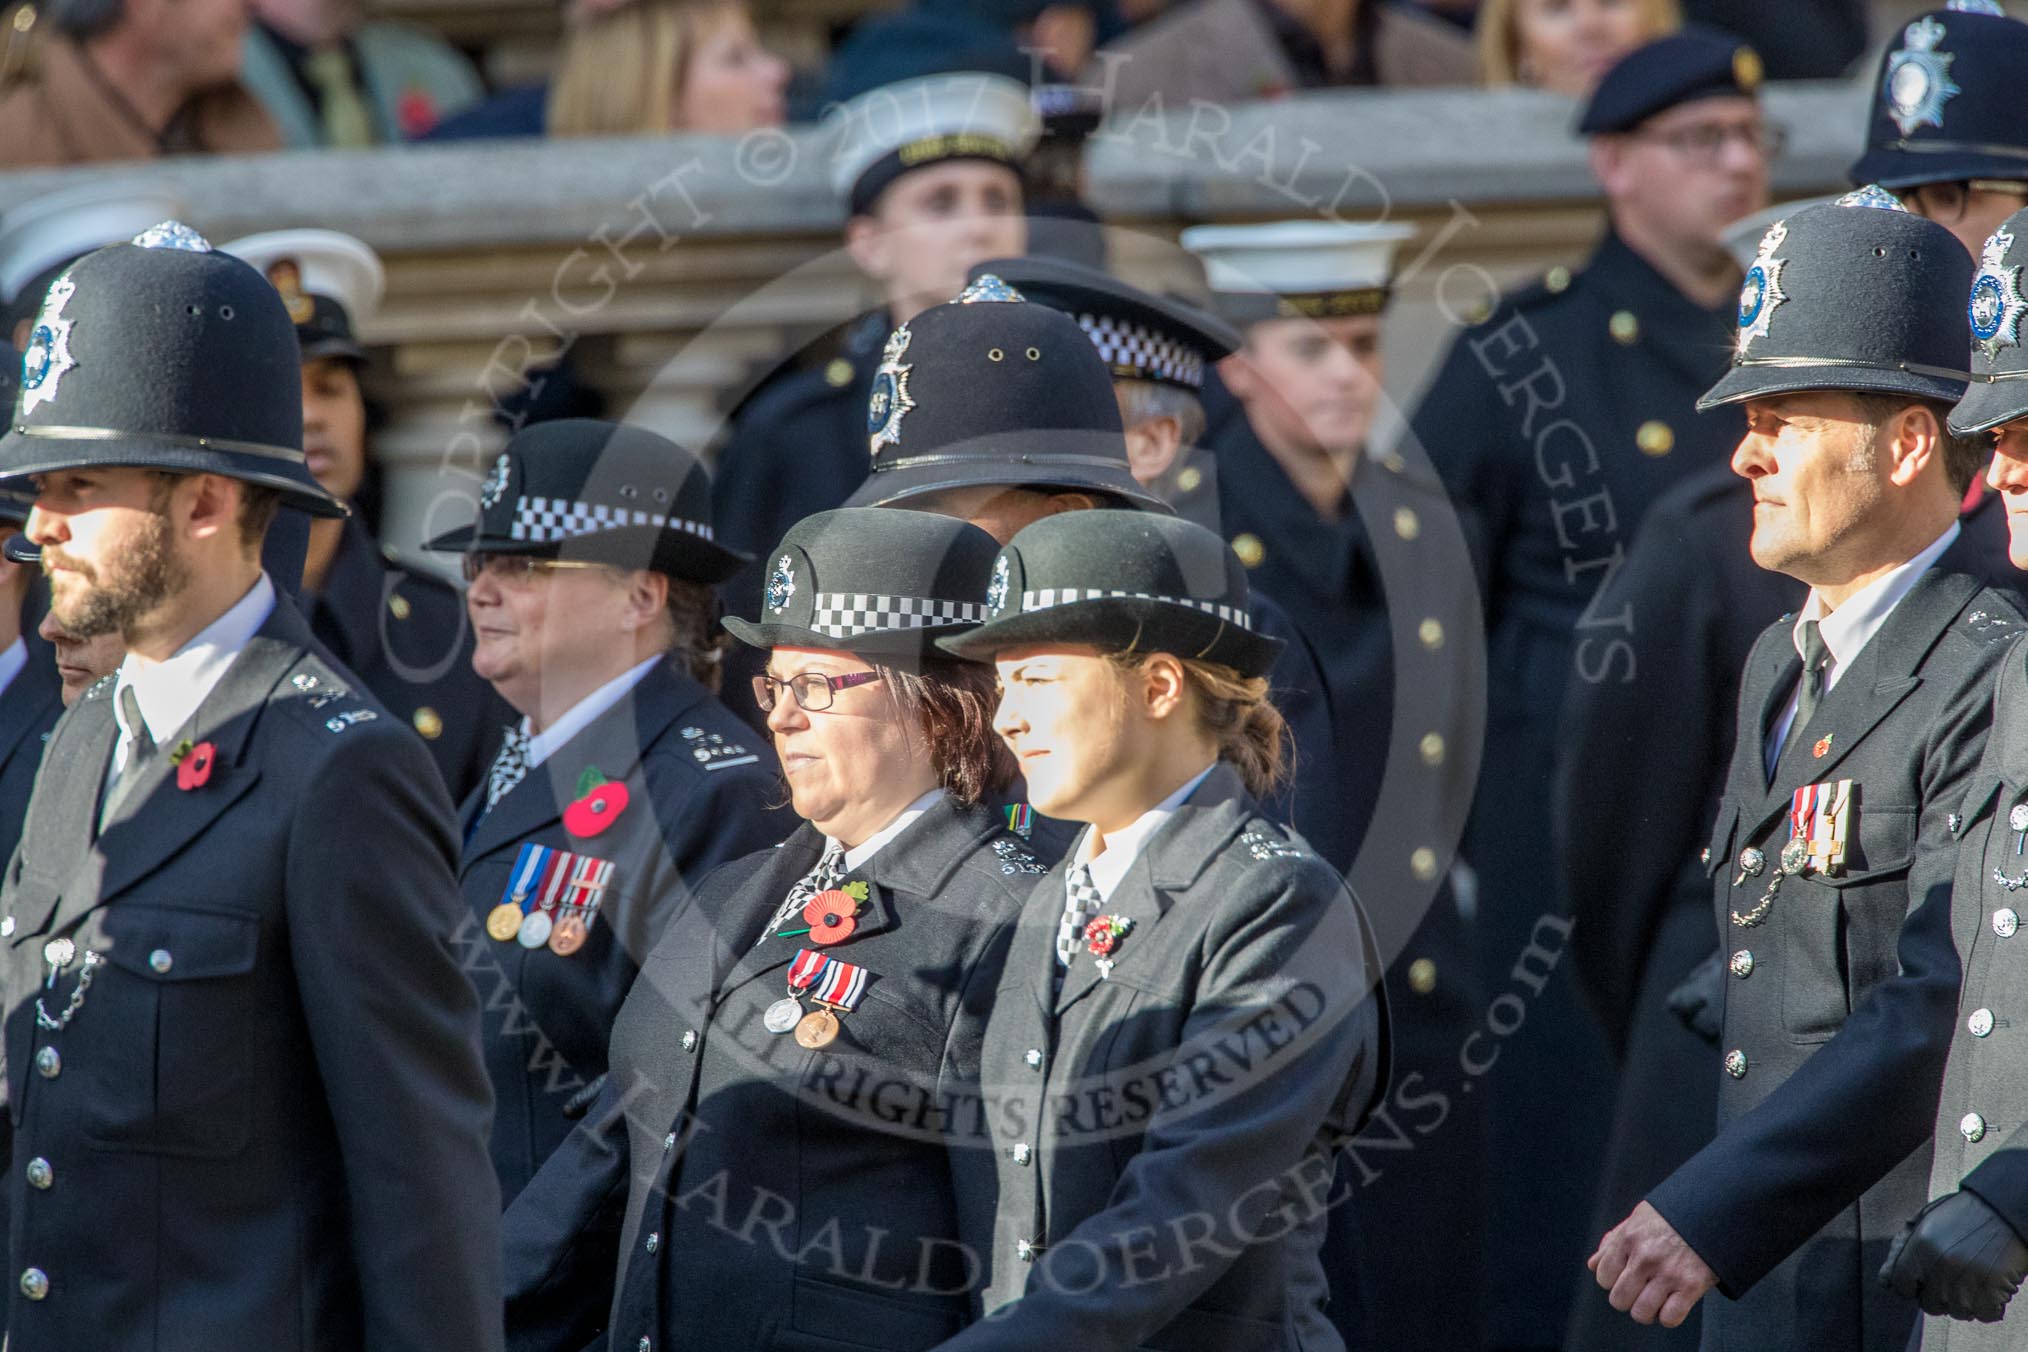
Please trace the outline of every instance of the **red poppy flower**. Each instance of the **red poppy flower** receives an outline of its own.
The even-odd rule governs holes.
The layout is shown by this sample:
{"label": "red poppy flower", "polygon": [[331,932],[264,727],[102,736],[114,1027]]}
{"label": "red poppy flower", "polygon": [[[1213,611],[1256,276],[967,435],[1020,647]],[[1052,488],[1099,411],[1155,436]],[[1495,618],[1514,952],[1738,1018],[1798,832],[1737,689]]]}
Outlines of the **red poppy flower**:
{"label": "red poppy flower", "polygon": [[856,927],[857,899],[840,889],[831,889],[817,894],[803,908],[802,916],[810,926],[809,941],[820,945],[838,942],[850,936]]}
{"label": "red poppy flower", "polygon": [[437,103],[427,90],[412,87],[404,90],[397,103],[397,119],[404,139],[417,139],[435,127],[440,119]]}
{"label": "red poppy flower", "polygon": [[177,763],[177,783],[180,790],[189,791],[204,786],[208,781],[215,763],[216,751],[213,743],[206,741],[195,744]]}
{"label": "red poppy flower", "polygon": [[567,831],[575,837],[591,837],[600,834],[613,824],[629,805],[630,793],[623,782],[608,781],[593,788],[564,810],[562,819]]}

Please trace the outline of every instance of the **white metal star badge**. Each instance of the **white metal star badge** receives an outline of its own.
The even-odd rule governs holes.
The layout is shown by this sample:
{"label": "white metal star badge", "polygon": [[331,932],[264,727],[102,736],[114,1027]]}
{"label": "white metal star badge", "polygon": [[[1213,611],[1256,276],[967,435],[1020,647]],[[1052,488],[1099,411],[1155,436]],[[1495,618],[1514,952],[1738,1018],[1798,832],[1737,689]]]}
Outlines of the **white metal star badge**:
{"label": "white metal star badge", "polygon": [[1836,199],[1834,205],[1845,207],[1870,208],[1907,213],[1908,209],[1899,198],[1876,183],[1849,192]]}
{"label": "white metal star badge", "polygon": [[1961,91],[1948,74],[1955,54],[1936,50],[1947,30],[1934,16],[1925,16],[1904,28],[1904,46],[1889,56],[1883,83],[1889,112],[1904,138],[1923,126],[1942,128],[1944,106]]}
{"label": "white metal star badge", "polygon": [[67,272],[52,283],[23,354],[19,416],[25,419],[36,407],[55,398],[61,377],[77,365],[68,347],[73,322],[63,316],[64,307],[76,291],[76,285]]}
{"label": "white metal star badge", "polygon": [[1773,311],[1789,298],[1780,285],[1780,274],[1787,261],[1773,256],[1785,242],[1787,235],[1786,223],[1778,220],[1765,233],[1743,283],[1738,318],[1738,353],[1743,357],[1754,338],[1767,336]]}
{"label": "white metal star badge", "polygon": [[785,554],[778,559],[766,585],[765,598],[770,609],[778,615],[786,608],[796,589],[792,556]]}
{"label": "white metal star badge", "polygon": [[2001,347],[2020,345],[2023,316],[2028,314],[2028,298],[2021,289],[2022,266],[2003,267],[2003,260],[2014,244],[2013,233],[2000,230],[1987,239],[1982,255],[1981,267],[1971,290],[1968,313],[1974,338],[1989,360],[1996,358]]}
{"label": "white metal star badge", "polygon": [[133,237],[132,244],[143,248],[176,250],[199,253],[212,252],[212,246],[198,232],[181,222],[165,220]]}
{"label": "white metal star badge", "polygon": [[957,304],[971,304],[985,302],[1018,302],[1025,299],[1020,292],[996,275],[985,272],[965,288],[956,299]]}
{"label": "white metal star badge", "polygon": [[868,412],[869,454],[877,458],[883,446],[898,443],[901,423],[905,414],[916,406],[908,387],[908,378],[913,365],[900,362],[913,337],[905,323],[891,334],[884,348],[882,362],[876,373],[869,397]]}
{"label": "white metal star badge", "polygon": [[998,615],[1005,606],[1011,581],[1009,559],[1003,554],[997,559],[992,571],[986,598],[986,603],[990,613]]}
{"label": "white metal star badge", "polygon": [[490,509],[502,499],[508,489],[511,470],[511,457],[504,450],[494,462],[489,473],[480,490],[480,503],[483,509]]}

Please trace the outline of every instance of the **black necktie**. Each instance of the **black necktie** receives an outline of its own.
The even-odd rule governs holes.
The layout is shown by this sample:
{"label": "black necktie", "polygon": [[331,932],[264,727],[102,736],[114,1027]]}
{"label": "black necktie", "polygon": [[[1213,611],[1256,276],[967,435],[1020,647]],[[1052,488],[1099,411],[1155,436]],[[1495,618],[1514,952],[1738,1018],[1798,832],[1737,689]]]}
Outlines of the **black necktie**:
{"label": "black necktie", "polygon": [[1826,668],[1830,659],[1829,650],[1821,636],[1818,621],[1804,621],[1802,627],[1802,644],[1803,670],[1798,689],[1797,710],[1784,743],[1784,751],[1789,741],[1800,735],[1809,724],[1823,696],[1826,682]]}

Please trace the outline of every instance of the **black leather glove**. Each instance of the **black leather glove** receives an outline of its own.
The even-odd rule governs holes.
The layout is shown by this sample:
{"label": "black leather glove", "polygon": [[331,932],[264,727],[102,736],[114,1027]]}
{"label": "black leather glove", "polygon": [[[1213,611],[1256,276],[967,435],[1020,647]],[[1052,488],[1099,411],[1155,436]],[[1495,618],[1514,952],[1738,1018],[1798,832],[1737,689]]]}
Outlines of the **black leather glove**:
{"label": "black leather glove", "polygon": [[1671,991],[1666,999],[1667,1008],[1686,1028],[1714,1048],[1720,1045],[1723,1028],[1724,988],[1726,973],[1723,953],[1714,952]]}
{"label": "black leather glove", "polygon": [[2005,1219],[1977,1195],[1961,1190],[1934,1200],[1924,1207],[1893,1241],[1880,1274],[1882,1282],[1904,1298],[1915,1300],[1925,1313],[1987,1323],[1999,1322],[2028,1269],[2028,1247]]}

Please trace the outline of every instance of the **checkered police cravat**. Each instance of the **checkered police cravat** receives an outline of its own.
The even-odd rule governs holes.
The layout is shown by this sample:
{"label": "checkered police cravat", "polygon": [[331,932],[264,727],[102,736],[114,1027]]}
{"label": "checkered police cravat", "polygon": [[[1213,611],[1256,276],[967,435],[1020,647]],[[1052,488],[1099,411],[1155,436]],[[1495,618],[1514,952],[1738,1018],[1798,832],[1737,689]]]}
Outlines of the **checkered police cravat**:
{"label": "checkered police cravat", "polygon": [[1068,870],[1066,882],[1066,902],[1057,937],[1056,950],[1059,968],[1067,969],[1075,956],[1084,930],[1103,904],[1103,898],[1093,882],[1087,865],[1079,862]]}
{"label": "checkered police cravat", "polygon": [[501,746],[490,771],[487,789],[486,806],[489,811],[527,775],[531,768],[529,757],[531,737],[519,727],[509,727],[505,732]]}
{"label": "checkered police cravat", "polygon": [[826,848],[816,867],[793,886],[773,917],[756,940],[756,947],[772,935],[819,893],[838,886],[844,874],[844,847],[836,841],[828,841]]}

